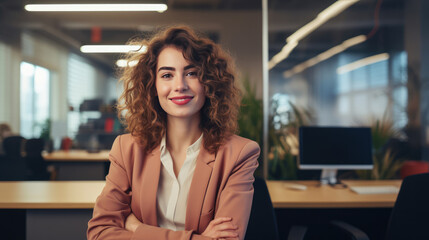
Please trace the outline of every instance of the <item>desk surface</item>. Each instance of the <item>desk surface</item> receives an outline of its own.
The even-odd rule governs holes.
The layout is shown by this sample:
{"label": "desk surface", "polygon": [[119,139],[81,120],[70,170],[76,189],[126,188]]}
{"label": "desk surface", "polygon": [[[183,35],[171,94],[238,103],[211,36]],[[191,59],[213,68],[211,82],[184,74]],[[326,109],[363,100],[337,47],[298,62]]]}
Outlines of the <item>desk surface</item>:
{"label": "desk surface", "polygon": [[105,185],[105,181],[28,181],[26,182],[0,182],[0,208],[3,209],[89,209],[93,208],[96,199]]}
{"label": "desk surface", "polygon": [[76,150],[64,151],[60,150],[62,151],[55,151],[51,153],[45,154],[43,156],[46,162],[47,161],[59,161],[66,162],[87,161],[99,161],[103,162],[108,161],[109,157],[109,154],[110,150],[103,150],[97,153],[89,153],[85,150]]}
{"label": "desk surface", "polygon": [[[318,186],[319,181],[267,181],[268,188],[274,208],[373,208],[382,207],[389,208],[393,207],[396,200],[397,194],[368,194],[364,195],[355,193],[348,188],[334,188],[328,185]],[[371,185],[391,185],[400,187],[401,183],[401,180],[385,180],[375,181],[352,180],[348,181],[342,181],[349,186],[355,186],[360,185],[364,186]],[[285,183],[295,183],[307,185],[307,190],[292,190],[285,187]]]}
{"label": "desk surface", "polygon": [[[31,181],[26,182],[0,182],[0,209],[88,209],[93,208],[96,199],[103,189],[105,182],[101,181]],[[268,188],[275,208],[360,208],[393,207],[397,196],[396,194],[386,194],[360,195],[353,192],[348,188],[340,189],[333,188],[329,186],[323,186],[317,187],[318,181],[267,181]],[[401,180],[388,180],[386,181],[344,181],[348,186],[357,185],[394,185],[400,187]],[[308,186],[307,190],[302,191],[298,190],[292,190],[284,187],[284,183],[295,183],[304,184]]]}

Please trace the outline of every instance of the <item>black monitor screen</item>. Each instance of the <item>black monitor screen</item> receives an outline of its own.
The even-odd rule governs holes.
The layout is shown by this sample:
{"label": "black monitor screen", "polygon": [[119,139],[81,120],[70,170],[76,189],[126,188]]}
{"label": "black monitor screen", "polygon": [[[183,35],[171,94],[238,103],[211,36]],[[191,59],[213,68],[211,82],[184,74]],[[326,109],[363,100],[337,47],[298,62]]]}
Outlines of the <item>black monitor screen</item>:
{"label": "black monitor screen", "polygon": [[370,128],[358,127],[301,127],[299,133],[299,163],[301,169],[321,169],[325,168],[348,169],[368,169],[372,167],[372,147],[371,132]]}

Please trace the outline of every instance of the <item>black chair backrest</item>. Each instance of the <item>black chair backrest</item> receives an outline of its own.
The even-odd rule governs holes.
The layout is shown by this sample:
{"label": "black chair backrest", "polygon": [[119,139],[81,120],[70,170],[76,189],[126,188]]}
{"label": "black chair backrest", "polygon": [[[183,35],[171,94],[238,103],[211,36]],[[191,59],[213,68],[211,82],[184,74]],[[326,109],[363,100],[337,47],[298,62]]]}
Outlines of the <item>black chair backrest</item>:
{"label": "black chair backrest", "polygon": [[5,138],[3,141],[3,148],[6,156],[21,156],[21,151],[23,150],[22,148],[25,140],[26,139],[21,136],[12,136]]}
{"label": "black chair backrest", "polygon": [[403,182],[392,212],[389,224],[388,226],[386,239],[390,240],[409,239],[429,239],[429,173],[412,175],[405,178]]}
{"label": "black chair backrest", "polygon": [[245,237],[245,240],[257,240],[266,239],[275,240],[279,239],[278,233],[277,222],[274,210],[268,190],[265,180],[256,176],[253,186],[254,186],[254,193],[252,206],[248,225]]}
{"label": "black chair backrest", "polygon": [[30,139],[26,141],[25,147],[26,155],[25,160],[26,158],[26,163],[30,171],[29,181],[30,180],[49,180],[49,174],[47,171],[47,165],[41,153],[43,153],[42,152],[44,148],[44,143],[45,143],[43,139]]}
{"label": "black chair backrest", "polygon": [[42,139],[28,139],[26,142],[25,147],[25,151],[27,156],[41,156],[41,154],[44,148],[44,140]]}
{"label": "black chair backrest", "polygon": [[4,139],[3,144],[5,154],[0,162],[0,181],[18,181],[27,180],[28,172],[25,160],[21,153],[23,145],[25,141],[25,138],[18,136],[11,136]]}

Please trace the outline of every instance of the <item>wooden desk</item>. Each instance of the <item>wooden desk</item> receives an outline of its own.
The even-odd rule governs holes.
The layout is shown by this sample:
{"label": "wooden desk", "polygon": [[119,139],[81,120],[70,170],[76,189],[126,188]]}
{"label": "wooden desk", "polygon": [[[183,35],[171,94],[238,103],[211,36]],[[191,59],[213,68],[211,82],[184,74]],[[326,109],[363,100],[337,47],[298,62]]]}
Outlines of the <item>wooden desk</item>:
{"label": "wooden desk", "polygon": [[67,240],[75,240],[86,239],[86,235],[87,223],[91,217],[95,201],[104,186],[105,181],[49,181],[36,181],[32,182],[0,182],[0,211],[25,211],[25,231],[27,240],[35,240],[39,239],[50,240],[58,239]]}
{"label": "wooden desk", "polygon": [[[392,208],[396,200],[397,194],[377,194],[363,195],[352,192],[349,188],[334,188],[328,185],[319,186],[317,181],[267,181],[268,189],[270,193],[271,199],[275,208]],[[351,181],[342,181],[349,186],[364,185],[392,185],[400,187],[401,180],[366,181]],[[307,190],[293,190],[283,186],[288,183],[295,183],[302,184],[307,186]]]}
{"label": "wooden desk", "polygon": [[[351,224],[361,229],[369,235],[370,239],[384,239],[385,233],[391,212],[398,194],[384,194],[362,195],[353,192],[348,188],[337,189],[327,185],[318,187],[319,181],[266,181],[275,210],[279,229],[280,239],[284,239],[288,236],[290,227],[295,225],[314,226],[320,226],[334,220],[340,220]],[[389,185],[400,186],[402,180],[389,180],[385,181],[342,181],[349,186],[358,185]],[[297,183],[306,185],[308,189],[302,191],[289,189],[283,186],[286,183]]]}
{"label": "wooden desk", "polygon": [[21,182],[0,182],[0,209],[93,209],[95,201],[105,184],[105,181],[26,181]]}
{"label": "wooden desk", "polygon": [[[92,215],[92,209],[98,196],[104,187],[105,181],[34,181],[32,182],[0,182],[0,210],[12,210],[21,209],[25,211],[26,239],[31,240],[41,239],[48,240],[52,239],[73,240],[86,239],[87,223]],[[300,181],[295,183],[306,184],[309,188],[304,191],[291,190],[283,187],[284,181],[267,181],[271,198],[278,214],[279,223],[285,230],[288,224],[306,223],[309,218],[328,219],[324,215],[333,209],[352,209],[359,212],[364,209],[392,208],[397,194],[359,195],[348,189],[335,189],[329,186],[316,187],[318,181]],[[383,184],[400,186],[401,180],[393,181],[344,181],[349,185],[379,185]],[[278,211],[288,209],[290,211],[284,214]],[[374,223],[379,221],[371,214]],[[327,209],[322,213],[316,209]]]}
{"label": "wooden desk", "polygon": [[109,166],[109,154],[110,150],[103,150],[97,153],[89,153],[85,150],[72,150],[68,151],[57,151],[47,154],[43,155],[44,159],[50,164],[54,165],[56,169],[57,175],[56,180],[104,180]]}
{"label": "wooden desk", "polygon": [[91,161],[92,162],[105,162],[109,160],[109,154],[110,150],[103,150],[97,153],[90,153],[85,150],[75,150],[65,151],[61,150],[59,151],[55,151],[51,153],[44,154],[43,156],[45,160],[45,161],[52,162],[77,162],[82,161],[87,162]]}

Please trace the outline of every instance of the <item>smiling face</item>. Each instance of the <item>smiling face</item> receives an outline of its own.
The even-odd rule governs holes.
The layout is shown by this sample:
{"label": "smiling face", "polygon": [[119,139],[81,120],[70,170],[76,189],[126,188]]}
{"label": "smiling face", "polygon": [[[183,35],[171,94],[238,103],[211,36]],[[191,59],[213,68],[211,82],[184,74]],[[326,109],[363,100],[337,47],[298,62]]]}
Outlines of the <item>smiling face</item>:
{"label": "smiling face", "polygon": [[184,57],[181,50],[171,46],[170,46],[163,49],[159,55],[156,70],[156,89],[159,102],[163,110],[167,113],[168,119],[173,118],[181,118],[191,120],[195,118],[199,119],[199,113],[204,104],[205,100],[204,88],[198,78],[197,68],[187,61]]}

